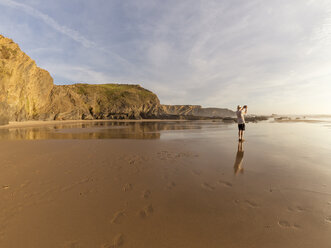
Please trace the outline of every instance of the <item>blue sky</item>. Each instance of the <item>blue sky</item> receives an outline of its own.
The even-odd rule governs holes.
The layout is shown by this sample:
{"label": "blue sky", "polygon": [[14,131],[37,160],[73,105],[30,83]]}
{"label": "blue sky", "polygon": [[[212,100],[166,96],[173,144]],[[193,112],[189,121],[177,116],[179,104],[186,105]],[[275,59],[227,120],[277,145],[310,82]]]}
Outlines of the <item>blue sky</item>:
{"label": "blue sky", "polygon": [[331,114],[331,0],[279,0],[275,1],[255,0],[180,0],[56,0],[0,0],[0,33],[14,40],[39,66],[48,70],[51,74],[56,84],[66,84],[79,82],[96,83],[130,83],[139,84],[156,93],[163,104],[197,104],[207,107],[225,107],[233,109],[239,104],[247,104],[251,112],[259,114],[293,114],[312,113]]}

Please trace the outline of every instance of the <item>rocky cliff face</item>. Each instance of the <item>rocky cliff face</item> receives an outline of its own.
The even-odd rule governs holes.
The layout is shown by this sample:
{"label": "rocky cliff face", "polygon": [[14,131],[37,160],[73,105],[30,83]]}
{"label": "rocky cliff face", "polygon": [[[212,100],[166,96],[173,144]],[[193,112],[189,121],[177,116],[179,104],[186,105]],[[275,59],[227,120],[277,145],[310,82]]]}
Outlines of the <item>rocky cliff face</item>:
{"label": "rocky cliff face", "polygon": [[50,104],[43,112],[48,114],[43,119],[120,119],[131,119],[152,118],[156,118],[158,114],[158,110],[160,105],[159,100],[155,94],[145,89],[138,85],[108,84],[91,85],[89,84],[76,84],[72,85],[54,86],[50,95]]}
{"label": "rocky cliff face", "polygon": [[7,116],[9,120],[14,120],[18,121],[32,119],[36,118],[39,114],[49,103],[49,95],[53,88],[53,80],[48,72],[36,66],[35,62],[29,58],[26,54],[21,51],[18,45],[11,40],[0,35],[0,108],[1,113],[0,115],[3,119]]}
{"label": "rocky cliff face", "polygon": [[132,118],[136,119],[145,118],[152,118],[157,116],[160,104],[156,95],[138,85],[117,85],[113,84],[99,85],[78,84],[74,85],[65,85],[61,86],[53,84],[53,79],[47,71],[37,67],[34,61],[21,51],[18,45],[11,40],[0,35],[0,125],[9,121],[67,119],[123,119]]}
{"label": "rocky cliff face", "polygon": [[186,116],[207,117],[230,117],[235,116],[235,112],[228,109],[220,108],[203,108],[199,105],[162,105],[161,109],[164,111],[162,112],[172,115]]}

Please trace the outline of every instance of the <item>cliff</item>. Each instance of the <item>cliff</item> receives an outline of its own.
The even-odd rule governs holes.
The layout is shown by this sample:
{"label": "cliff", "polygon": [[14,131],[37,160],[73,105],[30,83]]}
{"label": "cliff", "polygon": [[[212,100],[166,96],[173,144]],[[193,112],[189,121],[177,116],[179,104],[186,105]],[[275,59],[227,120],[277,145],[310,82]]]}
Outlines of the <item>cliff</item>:
{"label": "cliff", "polygon": [[161,105],[157,96],[150,91],[145,89],[138,85],[110,84],[96,84],[53,85],[53,80],[49,73],[45,70],[38,67],[35,62],[20,49],[19,46],[10,39],[0,35],[0,125],[5,124],[9,121],[42,120],[64,120],[87,119],[133,119],[158,118],[189,119],[193,116],[206,117],[216,117],[233,116],[234,112],[226,109],[210,108],[202,108],[201,106],[187,105]]}
{"label": "cliff", "polygon": [[164,113],[171,115],[187,116],[204,117],[220,117],[218,118],[226,117],[230,117],[235,116],[235,112],[228,109],[222,108],[203,108],[199,105],[162,105],[161,108],[162,109]]}
{"label": "cliff", "polygon": [[160,104],[159,100],[155,94],[145,89],[138,85],[110,84],[100,84],[96,85],[88,84],[76,84],[70,85],[54,86],[50,94],[50,104],[43,112],[48,115],[45,119],[122,119],[156,118]]}
{"label": "cliff", "polygon": [[19,121],[23,120],[34,119],[49,103],[49,95],[53,88],[53,80],[48,72],[36,66],[35,62],[20,50],[19,46],[11,40],[0,35],[0,110],[2,119],[3,121],[6,117],[10,120],[15,120]]}
{"label": "cliff", "polygon": [[35,62],[20,49],[18,45],[11,40],[0,35],[0,125],[9,121],[73,119],[126,119],[155,118],[158,113],[160,104],[159,100],[155,94],[137,85],[108,84],[98,85],[79,84],[71,85],[54,85],[53,80],[48,72],[38,67]]}

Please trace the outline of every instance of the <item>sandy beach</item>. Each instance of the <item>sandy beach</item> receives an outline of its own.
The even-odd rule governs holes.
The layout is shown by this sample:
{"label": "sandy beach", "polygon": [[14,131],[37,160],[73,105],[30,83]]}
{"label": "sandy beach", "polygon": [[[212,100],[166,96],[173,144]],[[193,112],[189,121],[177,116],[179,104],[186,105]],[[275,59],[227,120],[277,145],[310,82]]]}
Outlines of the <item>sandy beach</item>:
{"label": "sandy beach", "polygon": [[42,125],[11,126],[2,128],[0,132],[0,248],[105,248],[188,247],[192,248],[245,247],[314,247],[325,248],[331,245],[331,134],[330,123],[325,122],[309,123],[292,123],[262,122],[248,124],[244,144],[238,144],[236,125],[207,121],[163,122],[93,122],[49,123]]}

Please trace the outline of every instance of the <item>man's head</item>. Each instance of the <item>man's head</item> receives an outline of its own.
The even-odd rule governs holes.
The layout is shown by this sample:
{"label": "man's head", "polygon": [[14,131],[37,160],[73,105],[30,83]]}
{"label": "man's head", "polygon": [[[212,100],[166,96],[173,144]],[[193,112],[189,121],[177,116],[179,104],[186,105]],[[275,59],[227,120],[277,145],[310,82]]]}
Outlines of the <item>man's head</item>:
{"label": "man's head", "polygon": [[239,104],[237,107],[237,110],[240,110],[241,108],[241,106]]}

